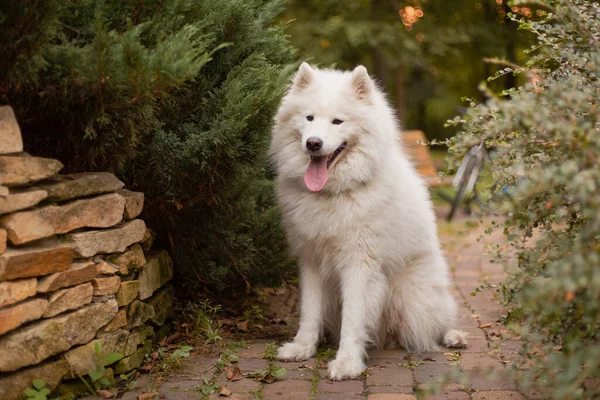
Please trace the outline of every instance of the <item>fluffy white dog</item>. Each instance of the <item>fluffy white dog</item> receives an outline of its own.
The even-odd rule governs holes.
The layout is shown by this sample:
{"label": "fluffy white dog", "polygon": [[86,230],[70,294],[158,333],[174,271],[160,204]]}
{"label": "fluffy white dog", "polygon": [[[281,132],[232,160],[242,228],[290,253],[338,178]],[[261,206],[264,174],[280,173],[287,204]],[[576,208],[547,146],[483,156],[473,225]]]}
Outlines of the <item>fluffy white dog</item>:
{"label": "fluffy white dog", "polygon": [[337,356],[328,366],[330,378],[336,380],[358,377],[365,368],[366,348],[371,345],[381,347],[399,344],[407,350],[418,352],[439,350],[439,343],[452,348],[466,346],[466,333],[452,329],[457,305],[449,291],[449,272],[438,241],[434,214],[426,185],[415,171],[403,151],[396,119],[385,98],[362,65],[350,72],[315,69],[303,62],[276,116],[270,152],[277,170],[277,192],[290,245],[300,264],[301,290],[301,316],[299,330],[293,341],[278,349],[278,358],[282,360],[305,360],[314,355],[320,339],[326,330],[340,341]]}

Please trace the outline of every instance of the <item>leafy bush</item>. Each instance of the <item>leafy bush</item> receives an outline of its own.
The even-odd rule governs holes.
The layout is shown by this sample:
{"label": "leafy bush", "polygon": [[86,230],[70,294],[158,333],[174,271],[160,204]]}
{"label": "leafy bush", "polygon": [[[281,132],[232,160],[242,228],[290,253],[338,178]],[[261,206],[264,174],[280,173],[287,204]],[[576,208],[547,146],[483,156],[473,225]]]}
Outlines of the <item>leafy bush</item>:
{"label": "leafy bush", "polygon": [[0,47],[0,102],[12,104],[21,123],[27,150],[32,153],[60,158],[70,172],[106,169],[117,172],[129,187],[146,192],[145,219],[174,256],[179,276],[192,285],[200,282],[225,287],[260,283],[275,284],[288,273],[292,264],[287,253],[264,157],[273,116],[281,98],[287,78],[284,67],[291,59],[291,51],[281,27],[270,24],[280,10],[282,0],[197,0],[149,1],[81,0],[26,2],[8,0],[0,4],[0,28],[9,45]]}
{"label": "leafy bush", "polygon": [[506,321],[526,342],[515,373],[523,390],[535,387],[545,390],[551,398],[591,398],[599,395],[600,357],[600,83],[600,5],[590,0],[561,0],[524,4],[534,10],[532,19],[524,19],[515,14],[510,17],[538,39],[529,51],[530,59],[524,67],[509,65],[496,76],[512,72],[532,79],[527,84],[491,97],[487,104],[472,104],[467,114],[451,122],[462,127],[463,132],[449,143],[454,153],[454,166],[469,147],[483,140],[497,150],[489,168],[494,179],[493,191],[510,250],[497,249],[497,260],[508,265],[515,259],[519,267],[499,287],[503,303],[511,310]]}

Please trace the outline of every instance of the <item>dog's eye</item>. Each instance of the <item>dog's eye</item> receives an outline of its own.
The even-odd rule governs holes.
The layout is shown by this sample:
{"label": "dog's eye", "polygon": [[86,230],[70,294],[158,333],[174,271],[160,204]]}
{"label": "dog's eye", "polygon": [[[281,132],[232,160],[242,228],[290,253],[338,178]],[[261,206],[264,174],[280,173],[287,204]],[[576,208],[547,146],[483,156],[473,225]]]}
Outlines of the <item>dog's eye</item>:
{"label": "dog's eye", "polygon": [[315,118],[311,115],[310,115],[305,118],[309,121],[313,121],[314,119]]}
{"label": "dog's eye", "polygon": [[335,119],[331,122],[335,125],[339,125],[343,123],[343,121],[339,119]]}

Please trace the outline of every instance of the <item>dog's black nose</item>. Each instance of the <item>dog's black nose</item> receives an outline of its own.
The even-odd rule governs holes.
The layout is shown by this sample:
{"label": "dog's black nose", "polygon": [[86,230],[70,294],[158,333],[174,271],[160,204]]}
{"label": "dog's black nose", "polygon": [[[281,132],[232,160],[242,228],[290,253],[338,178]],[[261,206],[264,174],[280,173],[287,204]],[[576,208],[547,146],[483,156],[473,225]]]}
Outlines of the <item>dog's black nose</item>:
{"label": "dog's black nose", "polygon": [[306,144],[307,149],[311,151],[317,151],[321,149],[323,145],[323,143],[321,139],[317,137],[311,137],[307,139]]}

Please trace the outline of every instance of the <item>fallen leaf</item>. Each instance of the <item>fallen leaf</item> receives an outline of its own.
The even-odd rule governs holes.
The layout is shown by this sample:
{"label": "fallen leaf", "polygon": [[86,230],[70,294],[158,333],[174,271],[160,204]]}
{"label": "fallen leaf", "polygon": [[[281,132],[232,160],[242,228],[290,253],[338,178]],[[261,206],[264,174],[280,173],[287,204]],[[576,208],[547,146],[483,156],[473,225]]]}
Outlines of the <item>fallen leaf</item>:
{"label": "fallen leaf", "polygon": [[138,395],[137,400],[148,400],[152,399],[158,395],[158,393],[154,392],[145,392]]}
{"label": "fallen leaf", "polygon": [[226,387],[225,386],[221,386],[219,393],[219,396],[222,396],[227,397],[231,396],[232,393],[233,392]]}
{"label": "fallen leaf", "polygon": [[145,371],[152,371],[153,369],[153,365],[151,364],[146,364],[141,367],[138,369]]}
{"label": "fallen leaf", "polygon": [[226,375],[228,380],[233,381],[237,381],[242,380],[243,376],[238,366],[236,365],[231,366],[233,367],[227,367],[226,370]]}
{"label": "fallen leaf", "polygon": [[374,365],[376,367],[380,367],[380,368],[384,366],[384,364],[391,364],[391,362],[387,360],[385,360],[379,363]]}
{"label": "fallen leaf", "polygon": [[249,331],[248,326],[248,322],[246,321],[241,321],[243,322],[238,322],[237,325],[236,324],[238,330],[247,332]]}
{"label": "fallen leaf", "polygon": [[114,394],[111,392],[107,390],[98,389],[97,391],[96,389],[96,394],[100,397],[104,399],[109,399],[114,397]]}
{"label": "fallen leaf", "polygon": [[303,364],[299,366],[298,369],[311,369],[310,367],[304,364]]}
{"label": "fallen leaf", "polygon": [[427,361],[436,362],[436,360],[432,358],[426,357],[428,358],[424,358],[423,361]]}
{"label": "fallen leaf", "polygon": [[575,295],[572,291],[568,291],[565,296],[565,301],[567,301],[569,302],[573,300],[575,296]]}
{"label": "fallen leaf", "polygon": [[487,323],[479,325],[479,328],[487,328],[492,327],[492,323]]}

